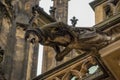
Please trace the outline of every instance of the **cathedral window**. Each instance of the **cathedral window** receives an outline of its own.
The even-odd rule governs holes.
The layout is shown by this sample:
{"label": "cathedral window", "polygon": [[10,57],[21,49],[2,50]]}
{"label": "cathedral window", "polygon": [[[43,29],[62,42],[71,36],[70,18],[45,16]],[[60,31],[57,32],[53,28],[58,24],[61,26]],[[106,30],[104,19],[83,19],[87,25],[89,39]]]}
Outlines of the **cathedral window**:
{"label": "cathedral window", "polygon": [[112,11],[114,11],[112,7],[110,5],[106,5],[104,8],[105,14],[105,18],[108,18],[114,15],[113,14],[114,12]]}

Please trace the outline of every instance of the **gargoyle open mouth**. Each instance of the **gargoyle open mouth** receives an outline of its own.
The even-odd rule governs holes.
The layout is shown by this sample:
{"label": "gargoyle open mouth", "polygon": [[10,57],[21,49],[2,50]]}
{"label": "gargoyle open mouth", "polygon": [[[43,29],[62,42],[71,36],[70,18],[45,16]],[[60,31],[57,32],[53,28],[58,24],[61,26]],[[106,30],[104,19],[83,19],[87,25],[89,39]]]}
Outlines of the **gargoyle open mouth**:
{"label": "gargoyle open mouth", "polygon": [[40,42],[43,40],[42,35],[40,29],[36,28],[32,29],[28,29],[25,34],[25,40],[27,40],[31,42],[31,43]]}

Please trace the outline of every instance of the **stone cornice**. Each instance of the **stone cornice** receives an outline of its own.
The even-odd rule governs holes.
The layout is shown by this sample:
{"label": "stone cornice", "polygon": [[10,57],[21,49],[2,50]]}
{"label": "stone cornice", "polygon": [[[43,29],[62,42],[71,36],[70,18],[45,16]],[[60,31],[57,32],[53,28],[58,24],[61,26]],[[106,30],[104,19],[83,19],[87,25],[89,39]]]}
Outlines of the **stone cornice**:
{"label": "stone cornice", "polygon": [[103,30],[107,29],[120,22],[120,13],[119,13],[115,15],[97,24],[92,27],[95,27],[96,29]]}
{"label": "stone cornice", "polygon": [[41,15],[47,17],[51,22],[55,22],[56,20],[46,13],[43,9],[44,8],[38,7],[37,10],[40,16]]}
{"label": "stone cornice", "polygon": [[82,59],[85,59],[83,57],[88,54],[86,53],[82,55],[81,55],[70,60],[64,63],[63,64],[56,67],[38,76],[32,79],[33,80],[43,80],[48,77],[52,75],[58,71],[59,71],[66,68],[67,67],[77,62]]}
{"label": "stone cornice", "polygon": [[95,0],[89,3],[89,4],[94,11],[95,7],[101,4],[106,1],[108,0]]}
{"label": "stone cornice", "polygon": [[[100,60],[100,57],[96,57],[95,55],[92,54],[89,54],[87,53],[80,55],[70,60],[70,61],[68,61],[66,63],[64,63],[62,65],[60,65],[36,77],[37,77],[31,80],[46,80],[48,77],[52,76],[57,73],[56,73],[61,71],[67,68],[71,68],[69,70],[71,69],[72,70],[73,65],[76,65],[77,67],[79,64],[81,65],[80,63],[84,63],[82,61],[85,61],[85,59],[88,59],[88,57],[90,57],[96,59],[96,61],[97,61],[98,65],[102,68],[102,67],[104,67],[104,69],[103,69],[103,74],[105,75],[103,76],[104,78],[109,78],[110,77],[110,74],[109,74],[104,69],[108,69],[104,66],[104,64],[102,64],[103,62]],[[77,65],[76,64],[77,64]],[[79,67],[80,68],[80,67]],[[67,70],[68,70],[68,69]],[[108,71],[109,72],[109,71]],[[96,78],[97,78],[97,77]]]}

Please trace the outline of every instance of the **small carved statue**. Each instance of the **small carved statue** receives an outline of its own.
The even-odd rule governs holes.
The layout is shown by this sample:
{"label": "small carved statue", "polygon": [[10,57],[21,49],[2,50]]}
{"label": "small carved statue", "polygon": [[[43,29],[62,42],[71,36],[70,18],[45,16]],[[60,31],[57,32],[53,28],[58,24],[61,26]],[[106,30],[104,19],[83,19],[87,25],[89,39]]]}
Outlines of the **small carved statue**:
{"label": "small carved statue", "polygon": [[[40,44],[53,47],[57,54],[56,55],[56,59],[57,61],[61,61],[64,57],[66,55],[73,49],[78,49],[87,51],[94,47],[97,48],[99,48],[100,45],[107,44],[105,43],[111,39],[111,37],[110,37],[106,34],[102,32],[98,31],[97,30],[93,28],[94,29],[88,28],[80,28],[70,27],[67,25],[61,22],[56,22],[54,23],[48,24],[40,28],[37,28],[29,29],[26,31],[25,38],[26,40],[30,40],[32,43],[39,42]],[[65,47],[65,49],[61,51],[60,48],[60,46]],[[81,32],[78,32],[79,31]]]}
{"label": "small carved statue", "polygon": [[55,16],[55,12],[56,8],[54,7],[50,7],[50,11],[49,9],[50,14],[54,19]]}
{"label": "small carved statue", "polygon": [[77,20],[75,16],[72,17],[74,18],[70,19],[73,27],[75,27],[77,23],[78,19]]}

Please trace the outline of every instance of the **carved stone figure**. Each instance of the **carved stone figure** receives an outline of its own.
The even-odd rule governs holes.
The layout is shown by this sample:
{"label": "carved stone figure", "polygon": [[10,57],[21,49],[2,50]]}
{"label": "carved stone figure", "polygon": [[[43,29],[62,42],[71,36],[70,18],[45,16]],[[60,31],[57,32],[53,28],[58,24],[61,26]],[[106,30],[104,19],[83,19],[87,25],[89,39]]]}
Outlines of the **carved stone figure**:
{"label": "carved stone figure", "polygon": [[72,19],[70,19],[72,26],[74,26],[75,27],[77,23],[78,19],[77,20],[75,16],[74,15]]}
{"label": "carved stone figure", "polygon": [[50,11],[49,9],[50,14],[54,19],[55,16],[55,12],[56,8],[54,7],[50,7]]}
{"label": "carved stone figure", "polygon": [[[56,22],[54,23],[48,24],[40,28],[29,29],[26,31],[26,35],[25,38],[26,39],[30,40],[32,43],[39,42],[40,44],[53,47],[57,54],[56,55],[56,60],[59,61],[63,59],[65,55],[66,55],[73,49],[78,49],[87,51],[92,49],[93,48],[100,48],[98,47],[104,44],[112,38],[110,37],[106,34],[102,32],[98,31],[94,28],[80,28],[70,27],[67,25],[61,22]],[[65,47],[65,49],[61,51],[60,48],[60,46]]]}

